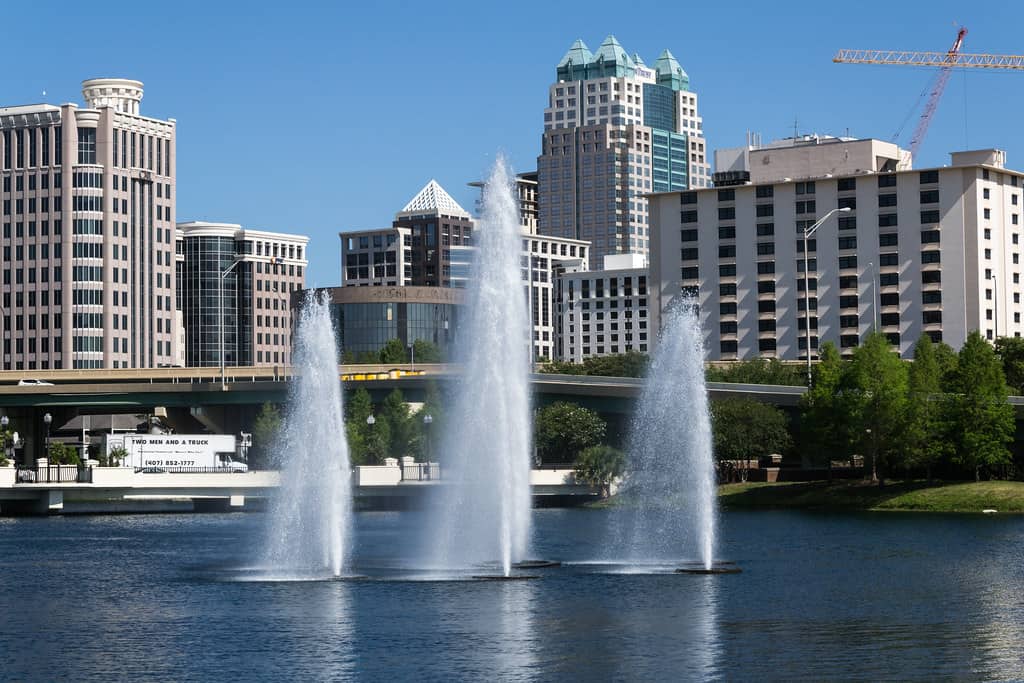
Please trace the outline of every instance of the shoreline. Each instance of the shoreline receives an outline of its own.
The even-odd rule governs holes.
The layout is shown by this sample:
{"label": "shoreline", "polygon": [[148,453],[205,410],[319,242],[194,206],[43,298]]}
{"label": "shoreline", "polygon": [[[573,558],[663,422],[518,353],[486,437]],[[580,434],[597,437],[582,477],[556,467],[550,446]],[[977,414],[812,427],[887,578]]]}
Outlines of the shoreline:
{"label": "shoreline", "polygon": [[930,484],[923,480],[891,481],[882,487],[862,480],[825,482],[763,483],[726,484],[718,486],[718,501],[723,510],[785,509],[862,512],[924,512],[970,514],[983,514],[985,510],[995,510],[997,514],[1024,514],[1024,482],[1012,481],[952,482],[937,481]]}

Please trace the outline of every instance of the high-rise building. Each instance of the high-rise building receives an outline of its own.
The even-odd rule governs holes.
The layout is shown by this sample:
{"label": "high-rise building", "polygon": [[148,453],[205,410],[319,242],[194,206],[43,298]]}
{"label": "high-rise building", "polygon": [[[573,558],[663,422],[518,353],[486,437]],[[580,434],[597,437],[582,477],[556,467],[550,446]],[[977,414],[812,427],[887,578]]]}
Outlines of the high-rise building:
{"label": "high-rise building", "polygon": [[218,367],[221,363],[221,347],[225,366],[287,365],[291,362],[292,311],[290,306],[293,292],[304,289],[308,236],[244,229],[241,225],[203,222],[178,223],[176,236],[177,272],[177,309],[184,341],[182,362],[188,367]]}
{"label": "high-rise building", "polygon": [[604,269],[597,271],[587,271],[585,262],[564,262],[556,275],[556,356],[558,360],[579,364],[587,358],[633,351],[647,353],[649,349],[647,267],[646,259],[634,253],[604,257]]}
{"label": "high-rise building", "polygon": [[473,219],[435,180],[431,180],[401,211],[397,212],[391,228],[385,228],[339,233],[342,246],[342,286],[364,286],[368,285],[446,287],[452,286],[450,248],[472,243]]}
{"label": "high-rise building", "polygon": [[651,69],[638,55],[630,56],[613,36],[609,36],[594,54],[578,39],[558,64],[545,111],[542,153],[538,159],[539,233],[592,242],[590,269],[599,268],[605,255],[632,253],[647,256],[649,246],[647,194],[710,186],[710,167],[706,155],[702,119],[698,114],[697,94],[690,90],[689,78],[670,51],[664,50]]}
{"label": "high-rise building", "polygon": [[105,78],[83,81],[84,109],[75,104],[0,107],[0,169],[2,213],[3,340],[2,369],[141,368],[173,363],[178,354],[174,318],[175,271],[173,253],[175,214],[175,122],[140,115],[143,83],[133,80]]}
{"label": "high-rise building", "polygon": [[[652,318],[684,289],[698,294],[706,348],[711,360],[745,359],[762,356],[794,360],[807,357],[808,325],[812,358],[821,342],[830,341],[848,355],[873,328],[883,332],[904,358],[909,356],[922,334],[959,348],[975,329],[990,339],[1024,334],[1021,274],[1024,173],[1005,168],[1005,153],[993,149],[952,153],[950,166],[912,170],[902,161],[907,156],[896,145],[878,140],[806,136],[766,145],[727,151],[720,160],[720,187],[651,196],[652,238]],[[841,209],[820,226],[804,247],[804,232],[834,209]]]}

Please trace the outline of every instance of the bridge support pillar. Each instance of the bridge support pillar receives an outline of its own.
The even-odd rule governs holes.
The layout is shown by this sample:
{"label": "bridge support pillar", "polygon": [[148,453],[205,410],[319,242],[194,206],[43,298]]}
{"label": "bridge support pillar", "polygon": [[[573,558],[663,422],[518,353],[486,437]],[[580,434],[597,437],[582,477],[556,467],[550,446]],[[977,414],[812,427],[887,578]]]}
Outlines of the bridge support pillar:
{"label": "bridge support pillar", "polygon": [[35,501],[32,512],[39,515],[56,514],[62,513],[64,504],[63,491],[57,490],[46,490],[40,492],[40,497]]}

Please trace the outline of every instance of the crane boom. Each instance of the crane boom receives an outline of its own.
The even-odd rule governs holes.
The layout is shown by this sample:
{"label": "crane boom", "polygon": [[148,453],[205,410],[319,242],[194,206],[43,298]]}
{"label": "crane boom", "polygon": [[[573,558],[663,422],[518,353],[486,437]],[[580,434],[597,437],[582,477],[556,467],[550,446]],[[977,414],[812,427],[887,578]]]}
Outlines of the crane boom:
{"label": "crane boom", "polygon": [[1005,55],[958,53],[952,61],[948,52],[927,52],[913,51],[840,49],[834,57],[833,62],[842,63],[892,65],[901,65],[910,66],[1024,70],[1024,55]]}
{"label": "crane boom", "polygon": [[952,71],[952,64],[958,55],[963,39],[967,32],[967,28],[960,28],[955,42],[947,53],[946,63],[942,65],[927,103],[912,137],[909,147],[910,155],[912,159],[916,157],[919,148],[926,134],[934,113],[946,87]]}

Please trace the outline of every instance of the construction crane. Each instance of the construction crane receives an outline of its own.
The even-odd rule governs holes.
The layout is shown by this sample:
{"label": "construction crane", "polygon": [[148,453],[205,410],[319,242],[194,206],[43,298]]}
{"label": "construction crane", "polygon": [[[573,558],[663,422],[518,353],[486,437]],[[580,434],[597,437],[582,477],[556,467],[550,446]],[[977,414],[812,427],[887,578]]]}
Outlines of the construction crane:
{"label": "construction crane", "polygon": [[843,63],[939,67],[939,72],[931,88],[930,96],[918,122],[909,146],[909,151],[911,158],[915,156],[925,136],[932,118],[948,82],[953,68],[968,68],[1024,70],[1024,55],[1001,55],[961,53],[960,51],[967,28],[960,28],[952,46],[947,52],[926,52],[879,50],[856,50],[842,49],[837,52],[833,59],[834,63]]}

